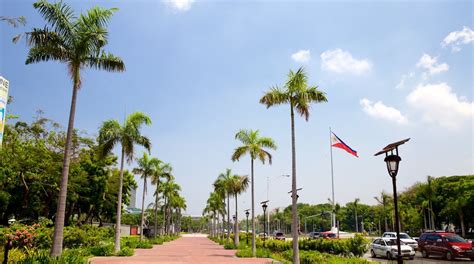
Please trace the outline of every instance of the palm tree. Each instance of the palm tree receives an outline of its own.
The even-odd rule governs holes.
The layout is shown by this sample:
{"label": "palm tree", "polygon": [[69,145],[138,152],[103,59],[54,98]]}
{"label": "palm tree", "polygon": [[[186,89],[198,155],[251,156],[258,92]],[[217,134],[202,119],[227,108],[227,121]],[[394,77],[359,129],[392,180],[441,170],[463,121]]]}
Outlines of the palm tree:
{"label": "palm tree", "polygon": [[67,130],[57,209],[55,220],[53,243],[50,256],[61,256],[63,241],[63,234],[69,170],[77,97],[77,93],[82,84],[81,69],[92,68],[109,71],[125,71],[125,65],[120,58],[106,52],[102,49],[108,42],[108,36],[107,25],[116,9],[105,9],[94,7],[78,17],[75,16],[71,7],[61,1],[54,4],[49,3],[45,0],[39,0],[33,5],[48,23],[44,28],[36,28],[26,34],[30,49],[25,63],[29,64],[47,61],[59,61],[67,64],[69,74],[73,82],[72,97]]}
{"label": "palm tree", "polygon": [[100,155],[103,157],[109,154],[117,144],[121,144],[120,184],[119,184],[117,206],[115,245],[114,250],[116,252],[120,251],[120,230],[121,222],[122,200],[123,174],[124,160],[127,159],[128,164],[133,160],[134,156],[135,144],[142,146],[147,150],[150,151],[151,145],[149,138],[141,135],[140,129],[143,124],[147,125],[151,125],[151,119],[146,114],[139,112],[135,112],[126,117],[123,126],[116,120],[108,120],[103,123],[99,131],[99,135]]}
{"label": "palm tree", "polygon": [[218,177],[214,183],[214,187],[216,192],[220,192],[224,198],[224,204],[226,198],[227,200],[227,243],[229,243],[230,237],[230,201],[231,189],[231,185],[232,177],[237,176],[232,174],[231,169],[226,169],[226,172],[222,173],[220,173]]}
{"label": "palm tree", "polygon": [[173,177],[171,173],[172,173],[172,168],[170,164],[168,163],[163,163],[160,159],[158,163],[155,166],[154,174],[151,175],[151,183],[156,186],[154,194],[155,198],[154,209],[154,214],[155,218],[154,225],[154,235],[156,239],[158,227],[158,212],[159,196],[159,192],[160,178],[163,178],[169,180]]}
{"label": "palm tree", "polygon": [[385,229],[385,231],[388,231],[388,225],[387,216],[386,211],[387,213],[387,208],[389,205],[389,200],[390,196],[386,193],[383,190],[380,197],[374,197],[374,198],[383,208],[383,214]]}
{"label": "palm tree", "polygon": [[354,207],[355,219],[355,226],[357,234],[359,232],[358,225],[357,207],[359,202],[360,202],[360,199],[359,198],[355,198],[354,202],[353,203]]}
{"label": "palm tree", "polygon": [[222,195],[216,192],[212,192],[209,197],[207,201],[207,204],[203,212],[203,214],[207,214],[211,216],[212,221],[211,236],[214,237],[216,236],[216,217],[218,220],[218,215],[220,214],[224,214],[225,212],[225,203],[222,202]]}
{"label": "palm tree", "polygon": [[248,176],[242,176],[234,175],[231,179],[230,184],[230,188],[231,192],[234,196],[235,202],[235,220],[236,218],[234,225],[234,243],[236,247],[239,245],[239,235],[238,214],[238,203],[237,201],[238,195],[246,191],[247,187],[248,189],[249,181]]}
{"label": "palm tree", "polygon": [[163,182],[159,188],[160,192],[161,192],[164,199],[164,208],[163,210],[164,214],[164,218],[165,230],[166,234],[169,234],[169,228],[171,224],[172,204],[172,200],[177,196],[179,196],[179,192],[182,188],[176,183],[175,183],[173,178],[170,178],[170,180]]}
{"label": "palm tree", "polygon": [[178,192],[178,194],[172,197],[170,202],[170,206],[175,213],[175,217],[171,216],[173,227],[176,223],[175,233],[179,233],[180,232],[181,224],[181,214],[182,210],[186,210],[187,206],[186,205],[186,201]]}
{"label": "palm tree", "polygon": [[276,150],[276,145],[272,138],[266,137],[259,137],[259,130],[241,130],[235,134],[235,138],[240,141],[243,145],[235,149],[233,154],[231,158],[234,162],[239,160],[243,156],[249,152],[251,159],[251,199],[252,205],[251,209],[252,223],[252,253],[253,257],[256,257],[255,230],[255,216],[254,181],[254,160],[259,159],[264,165],[267,158],[270,165],[272,162],[272,155],[265,149],[271,149]]}
{"label": "palm tree", "polygon": [[288,75],[288,79],[283,89],[276,86],[271,88],[260,100],[260,103],[265,104],[267,108],[275,105],[286,104],[290,104],[291,133],[292,153],[292,225],[293,247],[293,263],[299,264],[298,239],[297,201],[297,195],[296,190],[297,186],[296,181],[296,160],[294,114],[295,110],[308,121],[309,116],[310,104],[313,103],[328,102],[324,92],[318,90],[318,86],[308,86],[306,73],[304,72],[303,68],[299,68],[297,72],[290,71]]}
{"label": "palm tree", "polygon": [[145,197],[147,190],[147,177],[151,176],[155,174],[156,174],[156,168],[160,161],[156,158],[150,158],[148,154],[144,152],[142,157],[138,159],[138,167],[133,169],[133,173],[141,175],[144,181],[143,187],[142,204],[141,220],[140,229],[140,241],[142,241],[143,237],[144,218],[145,206],[144,208]]}

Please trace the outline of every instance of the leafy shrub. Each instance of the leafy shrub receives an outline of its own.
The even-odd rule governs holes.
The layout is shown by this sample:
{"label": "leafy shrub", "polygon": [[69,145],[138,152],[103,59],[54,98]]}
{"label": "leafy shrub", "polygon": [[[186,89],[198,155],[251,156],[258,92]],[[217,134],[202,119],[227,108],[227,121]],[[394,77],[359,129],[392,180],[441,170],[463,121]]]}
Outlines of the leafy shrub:
{"label": "leafy shrub", "polygon": [[87,259],[85,257],[77,255],[63,255],[57,258],[58,257],[51,257],[47,254],[45,253],[41,253],[43,254],[38,254],[29,256],[18,262],[18,264],[68,264],[70,263],[85,264],[87,263]]}
{"label": "leafy shrub", "polygon": [[[366,264],[370,263],[369,261],[361,258],[349,257],[345,257],[337,256],[325,253],[321,253],[316,251],[308,251],[303,250],[299,251],[300,257],[300,263],[305,264],[335,264]],[[276,255],[272,255],[272,257],[286,261],[292,261],[293,251],[291,250],[287,250]]]}
{"label": "leafy shrub", "polygon": [[134,252],[135,251],[131,248],[127,247],[123,247],[118,253],[117,255],[120,256],[133,256]]}
{"label": "leafy shrub", "polygon": [[86,244],[85,242],[86,238],[88,235],[85,231],[77,227],[73,227],[69,226],[64,228],[64,238],[63,243],[64,247],[69,248],[76,248],[82,246]]}
{"label": "leafy shrub", "polygon": [[363,256],[367,249],[369,242],[362,236],[358,234],[356,234],[355,237],[348,240],[347,241],[347,247],[350,252],[355,256],[359,256],[357,257]]}
{"label": "leafy shrub", "polygon": [[136,244],[136,248],[148,249],[153,247],[153,245],[149,242],[145,240],[143,241],[138,241]]}
{"label": "leafy shrub", "polygon": [[89,251],[91,255],[98,256],[112,256],[114,251],[113,246],[112,244],[105,244],[107,245],[94,246],[89,248]]}
{"label": "leafy shrub", "polygon": [[236,249],[237,248],[234,243],[225,243],[224,248],[227,249]]}
{"label": "leafy shrub", "polygon": [[[245,258],[249,258],[253,257],[252,254],[252,249],[250,248],[243,248],[245,249],[240,249],[236,252],[236,256],[238,257]],[[257,248],[256,251],[256,257],[261,258],[268,258],[270,257],[272,253],[269,249],[265,248]]]}

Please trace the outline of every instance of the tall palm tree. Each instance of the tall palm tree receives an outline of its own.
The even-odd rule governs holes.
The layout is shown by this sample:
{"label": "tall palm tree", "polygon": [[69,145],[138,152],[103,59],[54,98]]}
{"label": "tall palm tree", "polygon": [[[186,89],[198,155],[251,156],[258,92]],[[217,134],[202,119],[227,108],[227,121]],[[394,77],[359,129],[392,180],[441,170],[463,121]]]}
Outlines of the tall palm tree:
{"label": "tall palm tree", "polygon": [[171,179],[167,181],[162,183],[160,187],[159,187],[161,192],[164,199],[164,216],[165,230],[166,234],[169,234],[169,228],[171,224],[172,204],[172,199],[173,199],[177,196],[179,196],[179,192],[181,188],[179,184],[175,183],[173,178],[171,178]]}
{"label": "tall palm tree", "polygon": [[30,47],[25,63],[29,64],[47,61],[58,61],[66,64],[73,84],[71,104],[70,108],[60,185],[53,240],[50,256],[61,256],[63,241],[63,234],[69,170],[77,97],[77,93],[82,84],[81,69],[92,68],[109,71],[125,71],[125,65],[120,58],[104,51],[103,47],[108,43],[108,36],[107,25],[116,9],[106,9],[95,7],[78,17],[74,15],[72,8],[63,2],[51,4],[44,0],[39,0],[33,5],[47,22],[46,26],[42,28],[35,28],[26,34],[27,42]]}
{"label": "tall palm tree", "polygon": [[227,243],[229,243],[230,237],[230,197],[232,194],[231,185],[232,177],[236,176],[237,175],[233,175],[231,169],[228,168],[224,173],[220,173],[218,177],[214,183],[214,187],[216,192],[220,192],[223,195],[224,199],[224,203],[226,198],[227,200],[227,204],[226,202],[227,208]]}
{"label": "tall palm tree", "polygon": [[382,190],[380,197],[374,197],[375,200],[381,205],[382,205],[383,211],[383,215],[385,228],[385,232],[388,231],[387,211],[387,209],[388,205],[389,207],[389,200],[390,196],[386,193],[383,191]]}
{"label": "tall palm tree", "polygon": [[160,161],[156,158],[150,158],[148,154],[144,152],[142,157],[138,159],[138,167],[134,168],[133,171],[134,174],[140,174],[144,181],[143,184],[142,207],[141,217],[140,232],[140,241],[144,240],[143,239],[144,216],[145,208],[145,197],[147,190],[147,178],[155,174],[156,174],[156,168],[159,164]]}
{"label": "tall palm tree", "polygon": [[117,206],[116,226],[115,235],[115,246],[114,248],[115,252],[120,251],[120,229],[121,223],[122,201],[123,175],[124,160],[127,159],[128,164],[134,159],[135,145],[143,146],[146,150],[150,151],[151,145],[149,138],[142,136],[140,130],[142,125],[151,125],[151,119],[145,114],[141,112],[136,112],[127,116],[122,126],[117,120],[108,120],[103,123],[99,131],[100,156],[105,156],[110,153],[117,144],[121,144],[120,180],[119,184]]}
{"label": "tall palm tree", "polygon": [[231,192],[234,196],[235,204],[235,212],[234,231],[234,242],[235,246],[239,246],[239,234],[238,213],[238,203],[237,201],[238,195],[246,191],[247,187],[248,189],[249,181],[248,176],[242,176],[234,175],[231,179],[230,184],[230,188]]}
{"label": "tall palm tree", "polygon": [[256,257],[255,230],[255,210],[254,187],[254,160],[259,159],[264,165],[267,158],[270,165],[272,162],[272,155],[265,149],[271,149],[276,150],[277,147],[273,139],[266,137],[259,137],[259,130],[241,130],[236,133],[235,138],[240,141],[243,145],[236,148],[233,153],[231,158],[234,162],[239,160],[242,156],[248,153],[251,159],[251,201],[252,205],[251,209],[252,225],[252,253],[253,257]]}
{"label": "tall palm tree", "polygon": [[155,166],[154,174],[151,175],[151,183],[156,186],[154,194],[155,198],[154,209],[154,235],[156,239],[158,227],[158,211],[159,197],[159,193],[160,179],[163,178],[169,180],[173,178],[172,173],[172,168],[170,164],[169,163],[165,163],[160,160],[159,161]]}
{"label": "tall palm tree", "polygon": [[359,198],[355,198],[354,202],[353,203],[354,207],[355,219],[355,226],[357,234],[359,232],[358,223],[357,208],[360,201],[360,199]]}
{"label": "tall palm tree", "polygon": [[211,217],[212,221],[211,236],[215,237],[217,235],[216,226],[215,221],[216,223],[216,218],[218,219],[219,214],[224,214],[225,212],[225,203],[222,202],[222,195],[216,192],[211,192],[209,198],[208,198],[206,207],[203,212],[203,214],[209,214]]}
{"label": "tall palm tree", "polygon": [[175,214],[173,218],[173,214],[171,217],[172,221],[172,226],[176,226],[174,232],[179,234],[181,226],[180,220],[181,222],[181,214],[182,210],[186,210],[187,207],[185,198],[178,194],[172,197],[170,203],[170,207],[172,208],[172,212],[174,211]]}
{"label": "tall palm tree", "polygon": [[324,92],[318,90],[318,86],[309,86],[306,73],[304,72],[303,68],[299,68],[296,72],[290,71],[288,75],[288,79],[283,88],[277,87],[278,86],[273,87],[260,99],[260,103],[265,104],[267,108],[271,107],[275,105],[286,104],[290,104],[291,133],[292,153],[292,225],[293,247],[293,263],[299,264],[298,239],[298,227],[297,204],[297,195],[296,190],[297,186],[296,179],[296,155],[295,138],[294,115],[295,110],[308,121],[310,112],[310,104],[313,103],[328,102]]}

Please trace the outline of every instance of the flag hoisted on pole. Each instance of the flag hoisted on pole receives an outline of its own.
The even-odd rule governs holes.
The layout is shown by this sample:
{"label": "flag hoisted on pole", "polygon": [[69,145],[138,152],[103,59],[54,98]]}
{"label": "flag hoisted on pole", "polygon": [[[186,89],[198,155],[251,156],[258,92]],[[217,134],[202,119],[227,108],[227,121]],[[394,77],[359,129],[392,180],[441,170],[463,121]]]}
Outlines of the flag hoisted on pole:
{"label": "flag hoisted on pole", "polygon": [[331,128],[329,128],[330,140],[330,147],[331,165],[331,169],[332,191],[332,216],[331,214],[332,226],[331,231],[333,232],[337,232],[338,235],[339,233],[339,229],[338,225],[336,228],[336,221],[335,208],[336,202],[335,204],[334,185],[333,160],[332,149],[333,147],[340,148],[344,150],[350,154],[356,157],[358,157],[357,152],[351,148],[338,137],[331,131]]}

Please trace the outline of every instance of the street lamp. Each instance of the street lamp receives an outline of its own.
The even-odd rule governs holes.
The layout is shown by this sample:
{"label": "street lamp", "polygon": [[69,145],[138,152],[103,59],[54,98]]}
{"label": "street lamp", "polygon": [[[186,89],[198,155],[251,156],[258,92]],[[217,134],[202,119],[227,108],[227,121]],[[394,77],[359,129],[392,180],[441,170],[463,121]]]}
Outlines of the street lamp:
{"label": "street lamp", "polygon": [[263,211],[264,213],[264,228],[263,245],[265,247],[266,233],[267,232],[266,229],[266,210],[268,206],[267,203],[270,201],[268,200],[261,202]]}
{"label": "street lamp", "polygon": [[237,221],[236,223],[237,220],[236,215],[233,215],[233,219],[234,223],[233,228],[234,237],[237,235],[239,234],[236,234],[236,225]]}
{"label": "street lamp", "polygon": [[249,226],[248,222],[249,214],[249,210],[251,209],[247,209],[246,211],[245,209],[246,221],[246,243],[248,246],[248,240]]}
{"label": "street lamp", "polygon": [[398,172],[399,166],[401,159],[398,155],[398,146],[402,145],[410,140],[409,138],[403,140],[389,144],[380,151],[375,154],[376,157],[381,154],[385,154],[385,158],[384,161],[386,162],[387,170],[389,175],[392,179],[393,191],[394,200],[395,222],[395,229],[397,237],[396,236],[398,254],[397,255],[397,263],[402,264],[403,262],[401,253],[400,238],[400,230],[398,208],[398,203],[396,183],[396,177]]}

